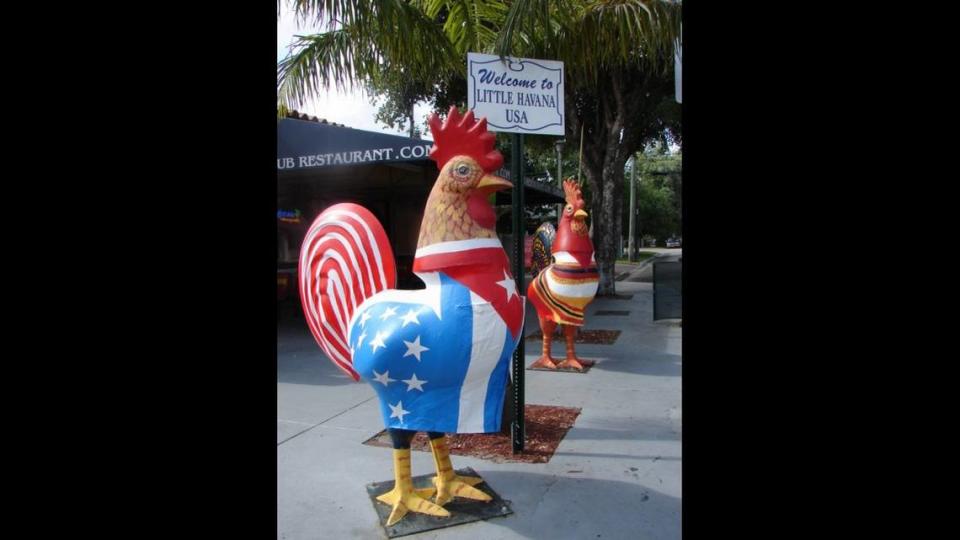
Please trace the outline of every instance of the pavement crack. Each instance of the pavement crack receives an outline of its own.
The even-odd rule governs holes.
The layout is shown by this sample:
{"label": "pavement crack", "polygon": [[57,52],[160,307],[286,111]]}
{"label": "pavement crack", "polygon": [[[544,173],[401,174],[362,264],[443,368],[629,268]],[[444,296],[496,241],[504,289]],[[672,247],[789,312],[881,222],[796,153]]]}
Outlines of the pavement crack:
{"label": "pavement crack", "polygon": [[350,411],[377,397],[376,394],[352,406],[309,427],[277,443],[277,447],[323,424]]}
{"label": "pavement crack", "polygon": [[549,482],[545,490],[541,494],[537,501],[536,501],[533,514],[534,514],[538,511],[541,504],[545,498],[548,493],[556,483],[560,480],[560,476],[554,476]]}

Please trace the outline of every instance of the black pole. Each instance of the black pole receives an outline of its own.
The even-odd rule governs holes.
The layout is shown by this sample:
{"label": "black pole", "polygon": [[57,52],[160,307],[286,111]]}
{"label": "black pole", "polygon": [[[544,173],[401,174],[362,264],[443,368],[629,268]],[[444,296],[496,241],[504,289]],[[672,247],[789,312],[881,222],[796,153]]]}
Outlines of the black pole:
{"label": "black pole", "polygon": [[[511,134],[512,147],[511,152],[511,175],[514,186],[512,192],[512,202],[514,257],[514,275],[518,294],[523,295],[525,291],[524,282],[524,253],[525,249],[524,198],[523,143],[523,134]],[[523,329],[521,327],[519,343],[515,350],[513,358],[513,389],[514,419],[512,425],[512,447],[513,453],[522,453],[524,448],[525,429],[524,422],[524,383],[525,353]]]}

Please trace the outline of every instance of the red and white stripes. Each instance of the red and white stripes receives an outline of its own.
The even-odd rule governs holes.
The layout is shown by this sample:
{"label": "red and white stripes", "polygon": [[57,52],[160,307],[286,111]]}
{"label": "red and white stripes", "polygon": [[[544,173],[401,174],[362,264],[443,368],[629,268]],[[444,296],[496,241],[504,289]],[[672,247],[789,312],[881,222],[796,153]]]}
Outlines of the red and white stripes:
{"label": "red and white stripes", "polygon": [[332,361],[355,380],[359,380],[359,375],[353,368],[352,354],[347,339],[352,314],[364,300],[383,290],[395,288],[396,282],[396,271],[393,252],[383,227],[372,213],[361,206],[350,203],[341,203],[330,207],[319,215],[309,229],[300,250],[299,273],[300,295],[305,317],[316,341]]}

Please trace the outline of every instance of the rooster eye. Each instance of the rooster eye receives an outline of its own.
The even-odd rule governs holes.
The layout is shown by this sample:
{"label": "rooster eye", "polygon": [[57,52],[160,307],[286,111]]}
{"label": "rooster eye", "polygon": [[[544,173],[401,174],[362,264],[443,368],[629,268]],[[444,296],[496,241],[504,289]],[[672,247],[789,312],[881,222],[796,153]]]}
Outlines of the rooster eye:
{"label": "rooster eye", "polygon": [[565,211],[567,214],[571,214],[573,212],[573,208],[571,205],[567,205],[565,209]]}
{"label": "rooster eye", "polygon": [[456,175],[462,177],[467,177],[471,171],[470,166],[464,163],[460,163],[462,164],[457,165],[454,170]]}

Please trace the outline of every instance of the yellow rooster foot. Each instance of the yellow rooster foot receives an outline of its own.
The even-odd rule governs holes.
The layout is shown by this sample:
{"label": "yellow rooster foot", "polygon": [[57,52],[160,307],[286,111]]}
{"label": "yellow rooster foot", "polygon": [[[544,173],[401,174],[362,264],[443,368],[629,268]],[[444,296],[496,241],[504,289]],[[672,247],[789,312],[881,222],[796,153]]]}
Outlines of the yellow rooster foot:
{"label": "yellow rooster foot", "polygon": [[390,491],[377,497],[377,500],[391,506],[392,510],[387,521],[387,526],[393,526],[410,511],[441,517],[447,517],[451,514],[441,507],[427,500],[437,491],[433,488],[414,489],[410,473],[410,448],[404,449],[394,449],[395,487]]}
{"label": "yellow rooster foot", "polygon": [[437,474],[432,480],[437,489],[435,501],[440,506],[448,503],[455,497],[459,497],[486,502],[492,500],[490,496],[482,491],[472,487],[484,481],[479,477],[468,477],[457,475],[454,471],[449,455],[449,449],[444,436],[430,439],[431,448],[436,466]]}
{"label": "yellow rooster foot", "polygon": [[548,356],[542,356],[529,367],[534,368],[538,368],[557,369],[558,365],[554,362],[552,358]]}
{"label": "yellow rooster foot", "polygon": [[433,483],[437,486],[435,503],[442,506],[450,502],[455,497],[459,497],[486,502],[492,500],[492,497],[479,489],[472,487],[483,482],[483,479],[478,477],[466,477],[453,474],[453,478],[446,480],[436,477],[433,478]]}
{"label": "yellow rooster foot", "polygon": [[564,369],[574,369],[581,372],[585,369],[584,365],[580,362],[578,358],[574,357],[575,358],[569,358],[557,364],[557,367]]}
{"label": "yellow rooster foot", "polygon": [[440,517],[447,517],[451,514],[442,507],[427,500],[437,492],[435,488],[415,489],[396,487],[392,490],[377,497],[377,500],[391,506],[392,510],[387,521],[387,526],[392,526],[402,519],[409,511]]}

